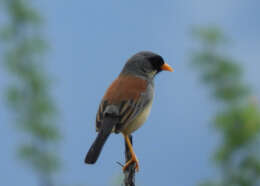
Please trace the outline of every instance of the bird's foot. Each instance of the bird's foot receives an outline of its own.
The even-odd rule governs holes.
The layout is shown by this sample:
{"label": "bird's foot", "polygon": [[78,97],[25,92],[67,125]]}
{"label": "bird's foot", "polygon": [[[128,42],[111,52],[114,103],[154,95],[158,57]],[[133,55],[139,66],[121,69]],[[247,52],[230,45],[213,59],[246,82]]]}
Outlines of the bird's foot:
{"label": "bird's foot", "polygon": [[139,161],[136,157],[132,157],[123,167],[123,173],[129,166],[130,165],[133,163],[135,163],[135,171],[138,172],[139,170]]}

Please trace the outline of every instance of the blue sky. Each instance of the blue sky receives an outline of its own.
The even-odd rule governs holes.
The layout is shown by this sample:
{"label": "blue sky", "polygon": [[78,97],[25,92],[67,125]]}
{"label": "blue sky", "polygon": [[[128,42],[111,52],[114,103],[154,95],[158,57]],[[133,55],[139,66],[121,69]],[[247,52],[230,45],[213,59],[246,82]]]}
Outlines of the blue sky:
{"label": "blue sky", "polygon": [[[60,144],[59,151],[64,163],[63,169],[58,176],[57,180],[65,185],[105,186],[110,184],[122,169],[115,162],[124,160],[124,143],[121,135],[111,135],[97,163],[93,166],[82,164],[85,154],[96,136],[94,124],[95,116],[99,102],[106,88],[119,73],[126,60],[135,53],[142,50],[150,50],[161,54],[169,64],[176,68],[174,73],[162,73],[155,79],[156,93],[151,114],[147,122],[141,129],[134,133],[134,147],[140,162],[140,171],[137,175],[137,184],[142,185],[156,186],[161,185],[192,186],[207,178],[215,177],[217,173],[210,159],[215,147],[218,143],[217,135],[210,127],[210,121],[215,112],[214,101],[210,99],[209,92],[199,81],[196,73],[189,65],[189,53],[194,44],[190,36],[190,30],[193,25],[217,24],[233,39],[227,51],[244,66],[245,73],[245,81],[251,85],[256,97],[260,98],[259,70],[260,66],[260,21],[260,4],[258,0],[243,1],[239,0],[220,1],[199,0],[195,1],[181,0],[163,0],[99,1],[46,0],[38,3],[37,6],[46,18],[45,32],[51,48],[46,58],[48,69],[54,78],[53,94],[60,112],[59,121],[64,137]],[[13,118],[2,103],[0,109],[0,128],[1,164],[1,184],[16,186],[22,183],[28,185],[37,185],[34,174],[15,158],[16,147],[23,138],[15,131],[15,127],[11,123]],[[3,89],[8,83],[7,75],[0,68],[0,88]],[[0,96],[4,95],[2,90]]]}

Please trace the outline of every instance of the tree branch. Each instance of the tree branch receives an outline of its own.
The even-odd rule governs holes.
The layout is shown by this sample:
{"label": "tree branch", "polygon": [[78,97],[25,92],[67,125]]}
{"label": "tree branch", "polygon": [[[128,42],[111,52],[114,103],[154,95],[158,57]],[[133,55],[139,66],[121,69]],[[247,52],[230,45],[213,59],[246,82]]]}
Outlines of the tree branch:
{"label": "tree branch", "polygon": [[[125,186],[135,186],[135,163],[131,163],[133,164],[130,164],[124,172],[124,182]],[[129,149],[127,144],[125,140],[125,157],[126,161],[124,162],[128,162],[131,158],[130,150]],[[129,138],[131,142],[131,144],[133,144],[132,141],[132,135],[129,135]]]}

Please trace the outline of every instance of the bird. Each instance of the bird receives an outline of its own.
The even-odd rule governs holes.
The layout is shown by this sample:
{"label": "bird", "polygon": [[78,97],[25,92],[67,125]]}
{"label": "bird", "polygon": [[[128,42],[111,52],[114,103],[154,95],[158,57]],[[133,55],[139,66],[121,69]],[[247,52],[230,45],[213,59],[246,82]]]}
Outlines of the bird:
{"label": "bird", "polygon": [[129,58],[125,64],[121,72],[108,88],[103,96],[96,115],[96,130],[98,134],[94,142],[91,146],[85,158],[85,164],[93,164],[97,161],[103,146],[111,133],[122,134],[130,151],[131,159],[122,167],[124,172],[130,164],[135,163],[135,171],[139,171],[139,162],[132,146],[129,136],[131,134],[142,126],[145,122],[150,112],[152,105],[154,94],[154,77],[162,71],[168,71],[172,72],[173,68],[165,62],[163,58],[158,54],[148,51],[141,51]]}

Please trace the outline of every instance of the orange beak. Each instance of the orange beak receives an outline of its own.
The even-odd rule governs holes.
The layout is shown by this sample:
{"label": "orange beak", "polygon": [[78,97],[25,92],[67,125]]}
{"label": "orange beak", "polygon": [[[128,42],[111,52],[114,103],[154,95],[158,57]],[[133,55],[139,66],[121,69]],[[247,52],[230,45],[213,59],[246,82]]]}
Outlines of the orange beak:
{"label": "orange beak", "polygon": [[173,72],[173,68],[169,65],[166,63],[165,63],[161,66],[161,70]]}

